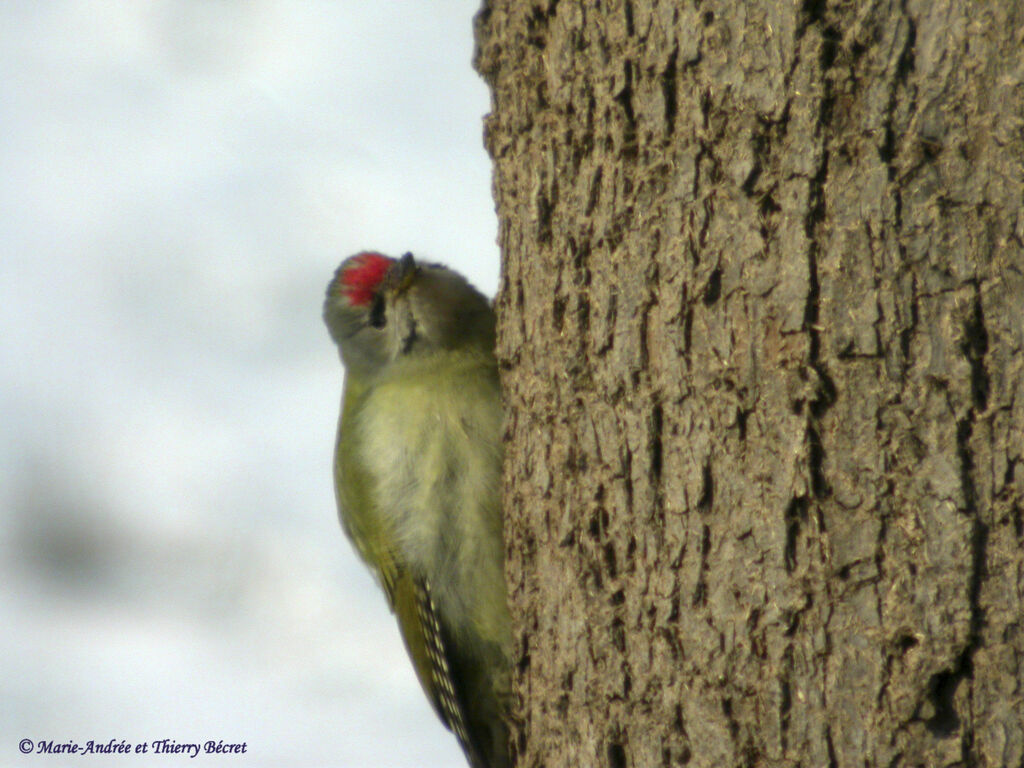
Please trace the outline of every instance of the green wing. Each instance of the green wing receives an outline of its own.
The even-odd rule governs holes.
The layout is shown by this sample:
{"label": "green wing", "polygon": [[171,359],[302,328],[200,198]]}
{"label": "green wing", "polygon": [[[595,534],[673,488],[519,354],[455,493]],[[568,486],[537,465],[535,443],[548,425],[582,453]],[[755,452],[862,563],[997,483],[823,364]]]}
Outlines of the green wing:
{"label": "green wing", "polygon": [[438,716],[454,734],[475,768],[486,768],[486,764],[473,759],[475,751],[471,743],[463,710],[449,662],[450,652],[442,631],[440,619],[425,579],[416,579],[404,574],[395,584],[392,603],[402,635],[419,680]]}

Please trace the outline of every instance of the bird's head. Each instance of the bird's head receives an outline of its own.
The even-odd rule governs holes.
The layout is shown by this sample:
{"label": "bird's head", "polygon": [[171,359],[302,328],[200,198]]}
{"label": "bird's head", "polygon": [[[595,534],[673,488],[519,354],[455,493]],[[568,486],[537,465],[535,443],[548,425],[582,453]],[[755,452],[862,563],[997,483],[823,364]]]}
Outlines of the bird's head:
{"label": "bird's head", "polygon": [[459,274],[441,265],[417,263],[410,253],[396,259],[372,252],[363,252],[343,260],[328,286],[324,308],[324,320],[334,341],[338,344],[343,362],[348,370],[374,372],[401,358],[428,355],[442,350],[477,349],[491,353],[494,344],[495,318],[489,302]]}

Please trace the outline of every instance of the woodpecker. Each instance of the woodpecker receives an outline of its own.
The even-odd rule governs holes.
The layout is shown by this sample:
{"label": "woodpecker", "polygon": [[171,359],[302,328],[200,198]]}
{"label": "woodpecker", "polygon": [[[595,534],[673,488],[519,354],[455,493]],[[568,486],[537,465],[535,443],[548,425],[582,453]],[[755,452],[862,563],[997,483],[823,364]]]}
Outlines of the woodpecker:
{"label": "woodpecker", "polygon": [[511,631],[506,596],[500,491],[502,409],[494,350],[495,317],[490,303],[458,273],[438,264],[418,263],[410,253],[396,259],[369,251],[344,259],[328,286],[323,314],[329,333],[338,347],[345,372],[334,464],[335,492],[342,528],[385,592],[421,685],[439,717],[457,738],[472,768],[509,768],[508,718]]}

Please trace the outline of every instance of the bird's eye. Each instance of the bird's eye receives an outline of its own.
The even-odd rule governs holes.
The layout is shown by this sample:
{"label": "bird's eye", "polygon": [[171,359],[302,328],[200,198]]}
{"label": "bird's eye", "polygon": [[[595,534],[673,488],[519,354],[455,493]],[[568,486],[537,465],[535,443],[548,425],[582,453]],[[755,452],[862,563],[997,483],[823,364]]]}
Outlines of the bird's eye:
{"label": "bird's eye", "polygon": [[378,295],[374,297],[369,316],[369,324],[374,328],[381,329],[386,325],[385,302],[382,296]]}

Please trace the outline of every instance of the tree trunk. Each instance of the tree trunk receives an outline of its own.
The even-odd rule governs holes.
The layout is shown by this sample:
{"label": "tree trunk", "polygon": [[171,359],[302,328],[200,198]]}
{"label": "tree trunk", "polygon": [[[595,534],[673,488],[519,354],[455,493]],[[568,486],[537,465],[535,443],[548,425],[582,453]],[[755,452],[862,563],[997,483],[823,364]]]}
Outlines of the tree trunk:
{"label": "tree trunk", "polygon": [[499,352],[507,401],[506,528],[510,598],[516,629],[516,748],[519,766],[1018,766],[1024,763],[1024,4],[1017,0],[804,0],[489,1],[478,18],[478,66],[494,94],[486,141],[493,160],[504,266],[499,310]]}

